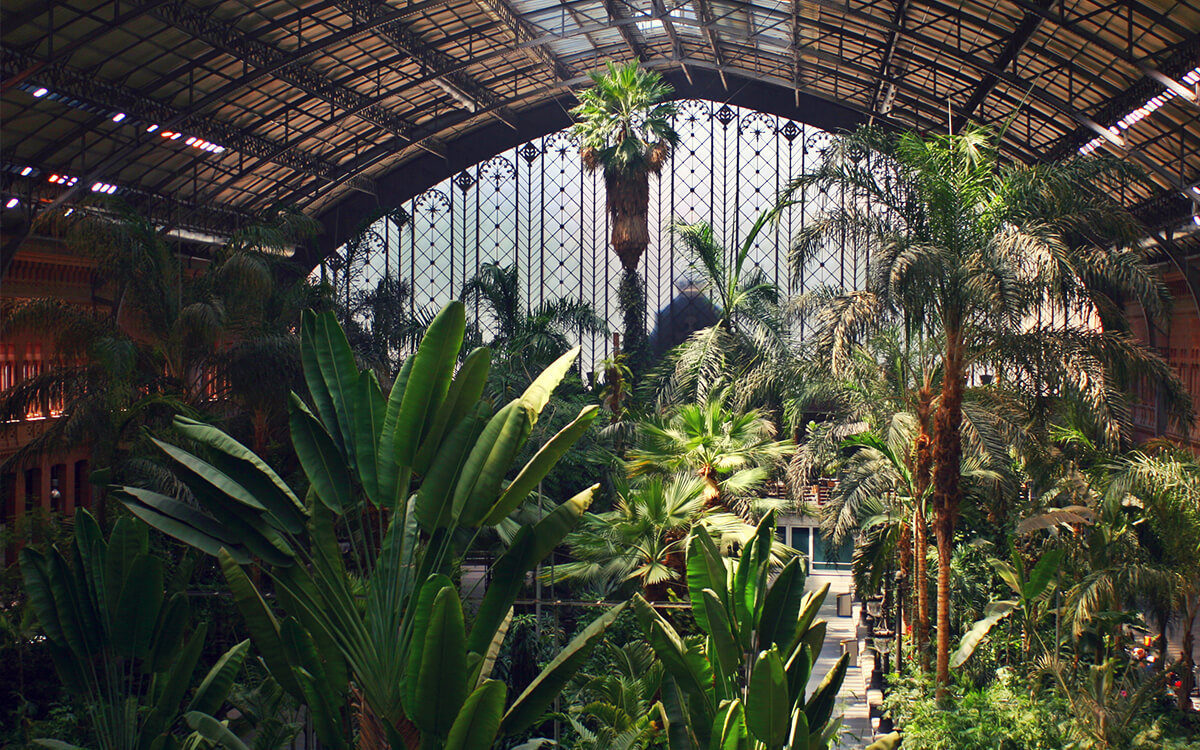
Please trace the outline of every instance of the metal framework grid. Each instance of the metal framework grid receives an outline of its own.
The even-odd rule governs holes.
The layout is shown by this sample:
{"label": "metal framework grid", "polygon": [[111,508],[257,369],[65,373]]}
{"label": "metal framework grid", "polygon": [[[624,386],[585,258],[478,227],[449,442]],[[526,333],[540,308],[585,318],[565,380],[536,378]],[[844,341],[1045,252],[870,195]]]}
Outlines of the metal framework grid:
{"label": "metal framework grid", "polygon": [[[526,142],[473,166],[404,202],[399,208],[364,228],[358,239],[337,250],[319,270],[349,304],[383,282],[400,282],[411,287],[410,312],[430,314],[460,294],[463,284],[486,263],[517,266],[521,299],[528,310],[564,297],[588,302],[614,331],[621,328],[616,298],[620,269],[609,248],[602,176],[583,171],[577,144],[566,130]],[[690,260],[669,231],[671,221],[708,221],[724,247],[732,253],[760,213],[770,207],[782,186],[821,159],[830,134],[792,120],[710,101],[682,101],[674,124],[682,138],[679,150],[651,187],[651,243],[639,267],[647,288],[649,327],[656,326],[655,310],[664,309],[675,294],[674,282],[689,274]],[[865,282],[867,255],[852,238],[833,242],[794,278],[788,271],[786,255],[790,238],[833,200],[848,200],[812,190],[772,229],[758,237],[749,256],[751,263],[790,295],[825,287],[854,288]],[[583,338],[585,367],[611,354],[611,339],[604,336]],[[486,330],[488,315],[476,313]]]}
{"label": "metal framework grid", "polygon": [[[734,101],[751,85],[773,93],[761,109],[823,126],[823,109],[897,126],[939,130],[967,118],[996,123],[1013,118],[1005,139],[1010,157],[1027,162],[1067,155],[1094,140],[1147,169],[1149,185],[1124,197],[1156,226],[1186,218],[1200,199],[1200,108],[1179,91],[1179,81],[1200,64],[1200,0],[797,0],[270,0],[6,0],[0,16],[0,85],[3,123],[1,191],[27,209],[76,201],[95,184],[116,186],[124,197],[179,224],[218,230],[282,201],[327,220],[323,253],[343,242],[355,223],[336,211],[344,203],[363,216],[367,205],[389,207],[465,166],[457,162],[460,147],[493,125],[509,133],[505,145],[559,130],[571,95],[604,60],[639,58],[687,89],[714,91],[708,97]],[[1170,99],[1128,130],[1116,128],[1120,118],[1163,93]],[[443,161],[443,173],[405,174],[424,155]],[[390,194],[398,180],[413,184],[402,197]]]}

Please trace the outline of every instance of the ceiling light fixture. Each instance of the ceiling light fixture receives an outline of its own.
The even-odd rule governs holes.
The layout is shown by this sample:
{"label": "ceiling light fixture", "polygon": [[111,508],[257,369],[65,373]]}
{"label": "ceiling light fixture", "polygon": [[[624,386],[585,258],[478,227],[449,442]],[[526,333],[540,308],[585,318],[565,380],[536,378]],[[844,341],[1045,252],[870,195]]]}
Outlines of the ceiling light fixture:
{"label": "ceiling light fixture", "polygon": [[26,166],[21,170],[20,175],[23,176],[29,176],[33,171],[33,167]]}
{"label": "ceiling light fixture", "polygon": [[148,133],[152,133],[156,131],[159,127],[157,124],[152,124],[147,127],[146,132]]}
{"label": "ceiling light fixture", "polygon": [[122,112],[117,112],[119,113],[114,114],[112,118],[112,122],[118,123],[126,118],[126,114]]}
{"label": "ceiling light fixture", "polygon": [[17,207],[19,204],[19,199],[14,197],[9,200],[6,204],[6,209],[11,209]]}
{"label": "ceiling light fixture", "polygon": [[43,97],[49,93],[48,89],[44,87],[40,87],[35,90],[32,94],[35,98],[39,98]]}

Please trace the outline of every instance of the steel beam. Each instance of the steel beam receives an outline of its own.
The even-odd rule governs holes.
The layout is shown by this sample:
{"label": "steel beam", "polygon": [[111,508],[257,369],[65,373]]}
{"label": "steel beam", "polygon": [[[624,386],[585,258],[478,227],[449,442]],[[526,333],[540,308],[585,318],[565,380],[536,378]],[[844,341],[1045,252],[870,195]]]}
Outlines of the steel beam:
{"label": "steel beam", "polygon": [[[56,93],[64,94],[102,109],[125,113],[135,119],[151,123],[177,123],[168,129],[182,131],[222,146],[229,150],[249,154],[309,176],[327,180],[332,179],[337,173],[336,165],[298,148],[250,133],[243,129],[208,116],[196,116],[172,106],[143,96],[137,92],[115,84],[99,80],[87,73],[70,67],[58,61],[41,60],[29,54],[0,45],[0,73],[7,77],[15,70],[39,67],[38,80],[45,83]],[[220,158],[206,153],[207,158]]]}
{"label": "steel beam", "polygon": [[478,5],[495,21],[507,29],[512,38],[517,49],[521,49],[532,61],[546,68],[555,80],[565,80],[573,78],[575,74],[571,67],[558,58],[548,45],[534,42],[541,35],[536,27],[528,21],[506,0],[477,0]]}

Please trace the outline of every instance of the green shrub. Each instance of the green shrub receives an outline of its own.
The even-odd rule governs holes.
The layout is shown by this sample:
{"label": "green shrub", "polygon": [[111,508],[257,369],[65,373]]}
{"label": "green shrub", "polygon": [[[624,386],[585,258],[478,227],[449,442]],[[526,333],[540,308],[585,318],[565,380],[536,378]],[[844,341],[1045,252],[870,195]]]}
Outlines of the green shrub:
{"label": "green shrub", "polygon": [[992,750],[1059,750],[1065,746],[1058,719],[1065,714],[1056,710],[1050,695],[1044,693],[1035,700],[1008,670],[1000,669],[994,681],[983,688],[951,686],[952,706],[941,709],[935,700],[932,682],[921,678],[901,678],[892,674],[892,688],[887,695],[885,706],[901,731],[905,750],[959,750],[964,747]]}

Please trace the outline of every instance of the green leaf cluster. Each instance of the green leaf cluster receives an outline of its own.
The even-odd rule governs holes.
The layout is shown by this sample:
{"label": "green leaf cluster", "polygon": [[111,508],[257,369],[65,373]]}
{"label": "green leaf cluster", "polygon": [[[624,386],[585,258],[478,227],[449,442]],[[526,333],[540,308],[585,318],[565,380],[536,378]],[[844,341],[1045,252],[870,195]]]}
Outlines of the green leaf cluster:
{"label": "green leaf cluster", "polygon": [[[87,707],[97,746],[105,750],[167,750],[183,746],[177,732],[183,715],[203,717],[206,722],[221,724],[211,717],[222,707],[251,645],[245,640],[225,652],[193,690],[193,678],[205,642],[207,623],[190,627],[190,609],[185,592],[164,593],[164,562],[149,553],[148,528],[132,519],[121,518],[106,541],[94,517],[86,509],[76,511],[74,540],[66,552],[53,547],[47,554],[28,546],[20,551],[20,564],[29,600],[46,637],[45,645],[67,690]],[[50,746],[66,745],[48,739]]]}
{"label": "green leaf cluster", "polygon": [[[384,741],[396,748],[490,748],[496,737],[521,732],[540,718],[621,608],[615,608],[579,635],[520,695],[510,699],[503,684],[489,677],[515,601],[532,569],[569,533],[591,501],[593,486],[558,506],[536,524],[522,527],[506,552],[497,559],[473,623],[468,627],[458,591],[449,577],[454,558],[464,553],[482,527],[497,525],[519,506],[595,419],[597,407],[586,407],[518,469],[514,464],[551,395],[578,357],[575,349],[555,360],[518,397],[494,411],[482,397],[490,365],[490,350],[478,348],[459,360],[465,332],[465,307],[454,301],[435,316],[415,353],[405,362],[386,396],[372,370],[360,370],[344,333],[331,313],[304,315],[301,331],[301,358],[311,403],[292,393],[290,418],[293,445],[309,487],[304,501],[264,461],[215,427],[178,419],[177,429],[201,449],[198,454],[164,442],[158,443],[195,503],[187,503],[140,488],[122,488],[129,509],[161,530],[218,558],[234,599],[269,670],[282,687],[308,706],[321,744],[341,749],[378,727]],[[245,569],[256,564],[266,575],[261,587]]]}
{"label": "green leaf cluster", "polygon": [[688,748],[822,750],[833,740],[841,721],[833,718],[834,702],[845,676],[849,656],[842,655],[811,696],[804,693],[824,640],[826,623],[815,618],[829,585],[815,592],[804,593],[805,572],[798,557],[788,562],[772,582],[770,574],[775,517],[768,513],[734,565],[727,563],[705,530],[697,529],[687,557],[688,590],[696,621],[704,635],[686,639],[641,597],[634,598],[636,610],[649,642],[664,665],[663,701],[670,723],[668,734],[672,750]]}

